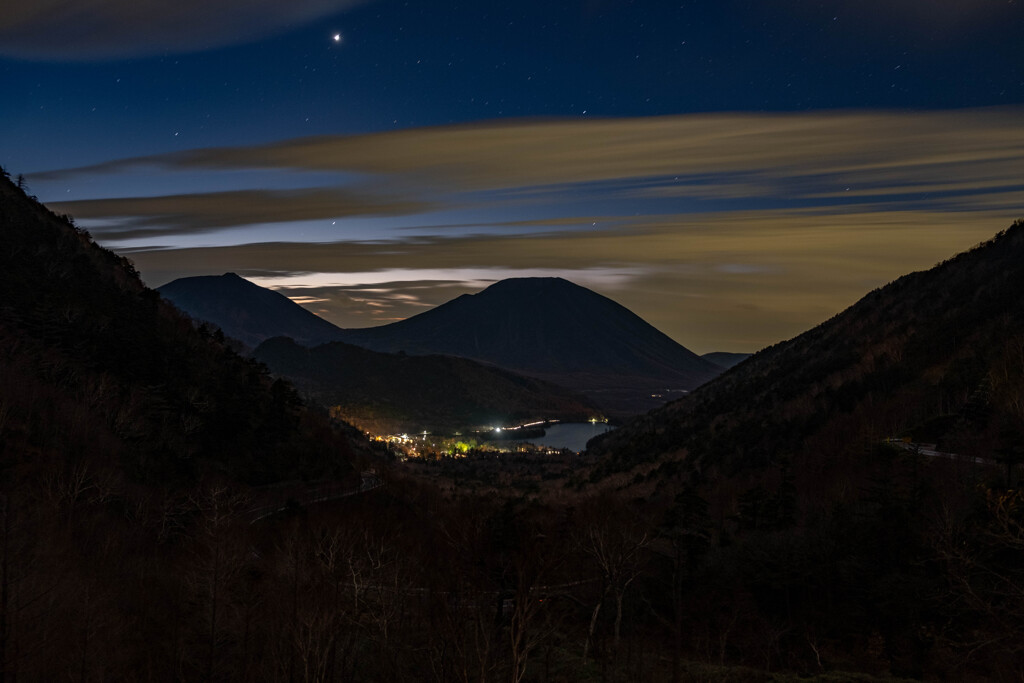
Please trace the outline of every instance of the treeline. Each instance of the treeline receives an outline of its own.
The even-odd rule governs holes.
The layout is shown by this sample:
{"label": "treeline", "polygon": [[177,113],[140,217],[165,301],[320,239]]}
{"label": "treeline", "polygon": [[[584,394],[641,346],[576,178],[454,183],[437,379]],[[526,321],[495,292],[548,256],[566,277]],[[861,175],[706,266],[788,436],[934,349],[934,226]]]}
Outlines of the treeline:
{"label": "treeline", "polygon": [[599,409],[587,400],[559,386],[466,359],[440,355],[418,356],[381,353],[338,342],[305,348],[286,338],[274,338],[263,342],[254,352],[254,357],[267,364],[275,374],[288,378],[310,399],[322,405],[332,406],[349,422],[374,433],[389,434],[467,430],[485,425],[528,422],[548,418],[582,422],[599,413]]}
{"label": "treeline", "polygon": [[[226,487],[243,493],[256,484],[327,477],[359,480],[352,463],[356,459],[347,431],[302,404],[292,386],[273,379],[263,365],[237,355],[222,336],[198,328],[144,285],[128,260],[98,246],[70,217],[53,214],[0,171],[0,417],[0,680],[114,679],[146,678],[141,648],[124,644],[124,638],[149,637],[148,647],[158,649],[175,635],[145,629],[157,611],[184,609],[174,598],[187,595],[188,573],[175,573],[192,551],[175,539],[185,530],[192,536],[207,508],[206,491]],[[107,675],[94,654],[115,641],[121,653],[102,660],[120,673]],[[160,680],[173,675],[172,662],[161,661]],[[69,656],[77,656],[77,669],[70,669]]]}
{"label": "treeline", "polygon": [[350,472],[348,440],[333,435],[327,420],[306,410],[292,386],[272,379],[265,367],[234,352],[221,334],[194,329],[191,322],[142,283],[130,262],[95,244],[70,218],[54,214],[0,177],[0,332],[0,413],[4,482],[12,483],[19,467],[45,469],[44,460],[86,462],[95,470],[106,468],[139,482],[189,486],[209,473],[258,484],[283,479]]}
{"label": "treeline", "polygon": [[1024,386],[1024,362],[1020,353],[1024,332],[1024,222],[1018,222],[989,241],[927,271],[909,274],[869,294],[834,318],[792,339],[762,350],[741,365],[687,396],[601,437],[592,450],[606,457],[594,480],[632,470],[638,463],[677,458],[683,453],[692,467],[717,470],[725,476],[773,464],[780,453],[810,454],[809,442],[831,439],[841,446],[855,439],[869,442],[904,436],[941,445],[943,450],[981,456],[1016,450],[1024,439],[1024,413],[1020,387]]}
{"label": "treeline", "polygon": [[86,471],[47,479],[34,501],[10,493],[4,500],[2,608],[4,676],[26,680],[355,681],[633,681],[766,680],[793,675],[832,681],[856,671],[859,679],[1018,680],[1024,671],[1024,513],[1024,496],[975,477],[970,485],[950,486],[949,464],[882,448],[869,455],[872,475],[857,497],[809,516],[788,480],[740,491],[736,508],[725,515],[694,486],[661,503],[590,493],[557,503],[460,495],[445,498],[433,488],[389,473],[387,487],[334,502],[291,509],[251,525],[246,513],[261,491],[210,485],[125,510],[124,502]]}

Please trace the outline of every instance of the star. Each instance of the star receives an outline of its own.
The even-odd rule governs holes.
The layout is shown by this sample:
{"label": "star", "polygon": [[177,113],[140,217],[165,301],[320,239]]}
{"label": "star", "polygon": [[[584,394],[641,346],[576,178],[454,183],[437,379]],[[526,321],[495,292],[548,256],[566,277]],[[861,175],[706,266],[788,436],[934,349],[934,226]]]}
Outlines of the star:
{"label": "star", "polygon": [[335,33],[332,37],[333,41],[336,43],[340,43],[342,40],[342,35],[339,33]]}

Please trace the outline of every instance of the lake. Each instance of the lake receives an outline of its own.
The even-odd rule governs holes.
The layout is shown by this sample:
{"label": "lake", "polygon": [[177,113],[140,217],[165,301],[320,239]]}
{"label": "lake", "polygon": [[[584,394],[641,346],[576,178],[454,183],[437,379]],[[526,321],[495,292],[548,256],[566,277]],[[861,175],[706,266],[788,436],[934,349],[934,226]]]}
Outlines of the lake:
{"label": "lake", "polygon": [[546,432],[544,436],[530,439],[531,443],[559,449],[564,448],[579,452],[585,449],[587,440],[614,428],[603,422],[588,423],[557,423],[546,427]]}

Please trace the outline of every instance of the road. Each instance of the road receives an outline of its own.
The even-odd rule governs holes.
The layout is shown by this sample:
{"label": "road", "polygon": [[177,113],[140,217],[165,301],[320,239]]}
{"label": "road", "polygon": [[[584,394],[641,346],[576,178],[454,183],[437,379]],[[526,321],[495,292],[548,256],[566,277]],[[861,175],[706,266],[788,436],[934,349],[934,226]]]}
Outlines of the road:
{"label": "road", "polygon": [[[383,483],[374,470],[361,472],[360,484],[355,487],[339,487],[338,482],[323,483],[306,485],[298,488],[288,488],[276,487],[271,496],[272,501],[264,501],[246,511],[245,516],[250,524],[282,512],[292,507],[307,507],[311,505],[326,502],[369,492],[381,487]],[[265,489],[265,495],[272,493],[270,489]]]}
{"label": "road", "polygon": [[993,458],[969,457],[954,453],[935,450],[935,444],[923,444],[903,441],[899,439],[887,439],[888,442],[904,450],[931,457],[936,457],[967,462],[972,462],[980,464],[992,464],[996,462]]}

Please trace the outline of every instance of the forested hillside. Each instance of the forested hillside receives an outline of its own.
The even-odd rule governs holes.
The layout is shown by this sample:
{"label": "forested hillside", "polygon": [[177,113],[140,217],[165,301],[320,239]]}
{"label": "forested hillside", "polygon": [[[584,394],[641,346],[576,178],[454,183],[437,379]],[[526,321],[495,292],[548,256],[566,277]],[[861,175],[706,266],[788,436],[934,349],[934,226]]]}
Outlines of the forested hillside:
{"label": "forested hillside", "polygon": [[[1024,672],[1024,500],[1020,488],[1024,438],[1024,223],[1018,222],[991,240],[923,272],[911,274],[869,294],[842,314],[794,339],[765,349],[694,393],[590,442],[590,453],[598,459],[589,479],[621,495],[669,504],[688,520],[680,545],[697,522],[711,540],[711,550],[682,582],[684,595],[703,594],[736,616],[735,629],[757,622],[774,633],[772,649],[824,661],[843,650],[863,667],[886,665],[890,672],[924,678],[1013,680]],[[692,611],[681,618],[693,627]]]}
{"label": "forested hillside", "polygon": [[28,196],[4,174],[0,179],[0,443],[0,671],[12,680],[60,680],[74,670],[76,680],[125,680],[131,670],[142,676],[173,677],[146,669],[140,639],[168,638],[167,646],[181,648],[185,622],[201,623],[219,586],[202,577],[216,559],[211,549],[238,513],[262,495],[251,486],[324,477],[357,483],[350,440],[322,416],[305,409],[291,385],[272,379],[265,367],[231,352],[221,337],[202,331],[140,282],[129,261],[97,246],[69,217],[55,215]]}
{"label": "forested hillside", "polygon": [[432,432],[487,428],[494,425],[509,426],[541,420],[585,421],[600,415],[600,409],[584,398],[553,384],[461,358],[446,356],[412,356],[380,353],[338,342],[306,348],[285,337],[266,340],[254,351],[254,357],[268,365],[274,373],[287,377],[311,400],[333,408],[352,424],[379,434],[417,433],[424,430]]}
{"label": "forested hillside", "polygon": [[936,444],[940,450],[973,457],[1016,458],[1024,454],[1024,223],[1020,221],[991,240],[923,272],[909,274],[873,292],[842,313],[794,339],[769,347],[689,396],[654,411],[594,443],[593,451],[606,454],[605,472],[628,469],[639,463],[662,459],[674,463],[667,469],[727,473],[775,464],[781,456],[803,455],[824,465],[839,455],[894,436]]}
{"label": "forested hillside", "polygon": [[345,441],[328,439],[313,426],[290,385],[272,381],[263,366],[238,356],[223,344],[223,338],[193,328],[190,321],[144,286],[129,261],[97,246],[69,217],[57,216],[25,196],[5,177],[0,185],[0,286],[5,296],[0,300],[6,446],[29,464],[70,454],[97,467],[112,467],[144,482],[187,483],[211,471],[260,484],[285,477],[345,471],[348,467]]}

